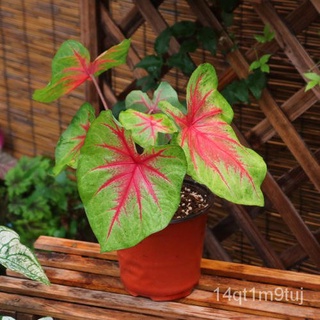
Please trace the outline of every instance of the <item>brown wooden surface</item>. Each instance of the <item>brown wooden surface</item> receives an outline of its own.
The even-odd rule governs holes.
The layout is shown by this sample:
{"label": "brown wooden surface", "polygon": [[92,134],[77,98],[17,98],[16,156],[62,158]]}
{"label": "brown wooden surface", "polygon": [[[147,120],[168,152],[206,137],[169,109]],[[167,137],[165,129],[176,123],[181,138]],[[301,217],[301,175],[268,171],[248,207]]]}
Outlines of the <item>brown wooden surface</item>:
{"label": "brown wooden surface", "polygon": [[38,258],[51,282],[50,286],[40,284],[8,271],[6,276],[0,276],[0,314],[24,317],[19,319],[27,319],[34,320],[38,316],[51,316],[55,319],[159,319],[295,319],[320,319],[320,276],[288,271],[278,270],[220,261],[202,259],[202,274],[199,284],[189,296],[181,300],[165,302],[157,302],[141,297],[132,297],[126,293],[119,278],[118,264],[115,252],[100,255],[98,244],[42,236],[37,241],[35,245]]}

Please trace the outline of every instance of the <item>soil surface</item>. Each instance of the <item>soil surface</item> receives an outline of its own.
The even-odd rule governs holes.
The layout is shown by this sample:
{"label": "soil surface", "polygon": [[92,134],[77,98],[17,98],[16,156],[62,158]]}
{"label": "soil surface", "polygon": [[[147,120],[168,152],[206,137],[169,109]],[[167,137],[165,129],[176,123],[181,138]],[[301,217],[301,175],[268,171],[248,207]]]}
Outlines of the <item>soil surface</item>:
{"label": "soil surface", "polygon": [[173,218],[174,219],[178,219],[186,217],[191,215],[196,214],[208,207],[209,203],[208,204],[207,194],[201,189],[191,184],[187,184],[189,185],[183,185],[181,192],[181,201],[178,209]]}

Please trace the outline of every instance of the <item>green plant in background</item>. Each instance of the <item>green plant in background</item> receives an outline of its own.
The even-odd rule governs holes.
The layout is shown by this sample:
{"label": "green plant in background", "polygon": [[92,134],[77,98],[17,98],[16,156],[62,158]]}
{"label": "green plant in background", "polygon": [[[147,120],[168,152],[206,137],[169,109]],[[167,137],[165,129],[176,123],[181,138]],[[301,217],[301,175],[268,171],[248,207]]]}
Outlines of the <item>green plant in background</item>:
{"label": "green plant in background", "polygon": [[[259,57],[257,53],[257,59],[250,64],[249,69],[250,73],[246,79],[236,80],[227,85],[222,91],[222,94],[231,105],[238,103],[249,103],[249,97],[251,93],[256,99],[259,99],[262,93],[262,90],[266,87],[267,83],[267,78],[265,74],[270,72],[270,67],[268,63],[271,56],[270,54],[265,54]],[[275,35],[270,29],[270,25],[266,25],[263,30],[263,35],[254,35],[254,38],[260,43],[266,43],[273,40]]]}
{"label": "green plant in background", "polygon": [[[118,250],[134,246],[146,237],[166,227],[170,222],[179,205],[181,198],[181,190],[184,179],[190,177],[197,182],[206,186],[216,195],[232,202],[241,204],[263,206],[264,197],[260,187],[266,173],[266,164],[260,156],[240,143],[230,124],[233,118],[233,110],[217,89],[218,79],[214,67],[207,62],[198,66],[189,79],[186,90],[187,107],[180,104],[177,93],[169,83],[162,83],[150,98],[143,92],[136,90],[130,92],[125,99],[126,111],[122,111],[117,120],[108,105],[104,104],[105,109],[93,120],[94,108],[87,103],[82,104],[68,127],[62,134],[56,148],[56,174],[65,166],[75,166],[79,192],[92,228],[100,244],[101,251]],[[75,40],[69,40],[63,43],[53,58],[51,79],[47,86],[34,92],[32,99],[43,102],[50,102],[70,92],[86,80],[93,80],[104,71],[125,63],[131,40],[127,39],[105,51],[91,62],[89,50]],[[102,94],[98,87],[98,93]]]}
{"label": "green plant in background", "polygon": [[[135,67],[145,69],[148,73],[148,75],[138,80],[137,83],[145,93],[149,90],[155,90],[158,86],[162,76],[167,68],[175,67],[182,71],[184,74],[189,76],[195,69],[195,65],[188,55],[201,47],[205,50],[209,51],[212,55],[216,55],[219,35],[211,28],[201,26],[194,22],[188,21],[180,21],[171,26],[166,29],[156,38],[154,46],[154,54],[145,56]],[[257,99],[261,97],[262,90],[266,87],[267,81],[266,73],[270,71],[269,61],[271,54],[265,54],[259,57],[257,53],[257,59],[251,63],[249,68],[250,74],[246,79],[236,80],[227,85],[221,92],[222,94],[231,105],[238,103],[250,103],[250,93]],[[224,1],[213,1],[218,8],[220,8],[221,20],[225,17],[226,21],[223,21],[226,26],[230,25],[233,15],[233,11],[240,2],[236,0]],[[275,34],[271,30],[269,25],[265,25],[262,35],[254,35],[254,38],[260,43],[266,43],[273,40]],[[172,37],[176,38],[180,44],[179,52],[170,56],[168,52],[170,41]],[[115,107],[119,112],[125,108],[124,103],[120,102]]]}
{"label": "green plant in background", "polygon": [[[155,54],[144,57],[134,68],[144,68],[148,73],[148,75],[138,80],[136,85],[141,86],[143,91],[147,91],[151,89],[156,89],[159,84],[164,69],[167,68],[175,67],[179,69],[186,75],[190,76],[196,67],[191,59],[190,60],[189,53],[196,51],[200,46],[215,56],[217,47],[217,36],[213,28],[203,26],[191,21],[181,21],[176,23],[172,26],[165,29],[155,40],[154,48]],[[179,41],[180,45],[179,52],[171,55],[168,54],[170,42],[173,36]]]}
{"label": "green plant in background", "polygon": [[5,177],[4,185],[0,189],[0,193],[6,205],[2,206],[1,219],[0,223],[10,227],[20,234],[22,243],[32,246],[35,239],[41,235],[47,235],[61,237],[74,238],[78,236],[80,231],[88,224],[77,192],[76,182],[72,179],[72,172],[68,173],[64,170],[56,177],[50,174],[53,167],[53,160],[42,156],[30,157],[25,156],[20,158],[16,166],[9,170]]}
{"label": "green plant in background", "polygon": [[265,54],[258,59],[254,61],[250,64],[249,69],[250,71],[254,70],[259,69],[263,72],[268,73],[270,72],[270,68],[268,64],[268,62],[271,56],[271,54]]}
{"label": "green plant in background", "polygon": [[263,31],[263,35],[254,35],[254,38],[258,41],[256,42],[262,43],[266,43],[272,41],[274,39],[275,33],[273,32],[268,24],[267,23],[264,27]]}
{"label": "green plant in background", "polygon": [[305,91],[307,91],[313,88],[317,85],[319,85],[320,87],[320,75],[314,72],[308,72],[303,75],[309,80],[305,89]]}

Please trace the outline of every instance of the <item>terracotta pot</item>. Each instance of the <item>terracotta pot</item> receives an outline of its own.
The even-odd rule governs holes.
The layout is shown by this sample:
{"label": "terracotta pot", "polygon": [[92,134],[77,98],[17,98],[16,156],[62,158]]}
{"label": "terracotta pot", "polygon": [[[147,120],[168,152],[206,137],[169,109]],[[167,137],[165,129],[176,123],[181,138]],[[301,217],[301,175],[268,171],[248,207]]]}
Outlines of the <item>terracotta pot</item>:
{"label": "terracotta pot", "polygon": [[204,236],[208,209],[212,201],[210,198],[209,206],[201,212],[188,218],[174,220],[165,229],[151,235],[135,246],[127,249],[119,250],[118,255],[120,266],[120,273],[121,279],[126,289],[131,295],[148,297],[157,301],[173,300],[185,297],[191,293],[194,287],[198,283],[200,276],[200,265],[202,256]]}

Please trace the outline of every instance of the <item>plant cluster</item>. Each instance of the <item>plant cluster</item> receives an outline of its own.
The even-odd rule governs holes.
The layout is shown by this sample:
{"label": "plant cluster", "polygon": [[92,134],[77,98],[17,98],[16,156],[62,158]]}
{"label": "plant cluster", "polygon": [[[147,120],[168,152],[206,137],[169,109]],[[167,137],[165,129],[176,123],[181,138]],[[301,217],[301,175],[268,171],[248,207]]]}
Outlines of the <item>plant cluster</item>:
{"label": "plant cluster", "polygon": [[[145,92],[151,89],[156,89],[160,82],[165,69],[174,67],[180,69],[185,75],[190,76],[196,67],[189,54],[196,51],[200,47],[209,51],[212,55],[216,55],[217,45],[217,35],[213,28],[203,26],[191,21],[180,21],[167,28],[156,38],[154,46],[154,54],[145,56],[139,63],[135,65],[135,68],[144,68],[148,73],[148,75],[142,78],[138,79],[137,84]],[[173,37],[178,40],[180,44],[179,52],[171,55],[168,54],[171,38]]]}
{"label": "plant cluster", "polygon": [[[194,22],[190,21],[180,21],[167,28],[156,38],[154,46],[154,54],[145,56],[139,63],[135,65],[135,68],[141,68],[147,71],[148,75],[138,80],[137,84],[145,92],[151,89],[156,89],[161,81],[162,74],[169,68],[174,67],[182,71],[185,75],[190,76],[196,67],[189,55],[200,47],[215,56],[216,54],[219,36],[213,28],[201,26]],[[262,90],[266,87],[267,81],[266,73],[269,73],[270,69],[268,62],[271,56],[270,54],[263,54],[260,58],[257,53],[257,59],[251,63],[249,68],[250,74],[246,79],[234,80],[223,89],[221,93],[231,105],[238,103],[249,103],[250,93],[257,99],[261,97]],[[232,12],[238,4],[238,1],[218,1],[218,7],[221,8],[222,17],[228,17],[226,23],[231,23]],[[266,25],[263,30],[263,34],[254,36],[258,43],[266,43],[272,41],[274,37],[274,32],[270,30],[270,26]],[[179,52],[169,56],[169,45],[172,37],[176,38],[180,45]]]}
{"label": "plant cluster", "polygon": [[73,174],[63,171],[55,177],[51,173],[53,166],[53,160],[42,156],[30,157],[23,156],[18,161],[16,165],[7,172],[4,182],[0,190],[2,201],[1,207],[0,224],[5,225],[12,228],[20,234],[22,243],[32,246],[33,242],[41,235],[45,235],[72,238],[79,237],[81,232],[88,225],[78,193],[75,179],[72,178]]}
{"label": "plant cluster", "polygon": [[[230,124],[233,117],[233,109],[217,90],[218,80],[214,67],[207,62],[196,68],[190,77],[186,90],[186,106],[179,102],[177,93],[169,83],[162,81],[151,96],[137,89],[129,93],[125,100],[125,110],[116,118],[102,96],[105,109],[96,118],[94,108],[88,103],[84,103],[80,108],[59,141],[55,152],[56,163],[53,171],[56,175],[68,165],[76,170],[78,188],[91,226],[99,242],[102,251],[116,250],[133,246],[151,234],[165,228],[170,222],[180,203],[180,194],[184,179],[189,176],[198,183],[206,185],[214,194],[233,202],[249,205],[263,205],[264,199],[260,187],[266,173],[266,165],[262,158],[252,150],[242,146]],[[102,95],[95,78],[111,68],[125,63],[131,40],[127,39],[112,47],[91,62],[89,51],[79,42],[70,39],[63,43],[53,59],[51,80],[45,88],[36,90],[32,99],[43,102],[50,102],[71,91],[87,80],[91,80],[97,87],[98,93]]]}

